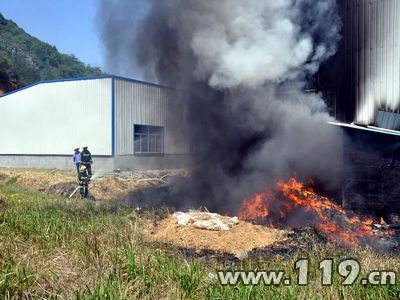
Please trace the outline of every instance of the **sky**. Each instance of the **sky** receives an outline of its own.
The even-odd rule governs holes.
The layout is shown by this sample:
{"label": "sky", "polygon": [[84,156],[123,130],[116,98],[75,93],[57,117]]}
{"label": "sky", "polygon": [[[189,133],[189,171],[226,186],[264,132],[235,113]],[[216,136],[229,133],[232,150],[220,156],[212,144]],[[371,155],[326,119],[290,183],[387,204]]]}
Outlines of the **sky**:
{"label": "sky", "polygon": [[6,19],[10,19],[32,36],[57,47],[60,52],[68,54],[73,54],[84,63],[100,67],[106,71],[102,44],[96,28],[96,17],[98,0],[82,0],[78,1],[64,0],[0,0],[0,11]]}

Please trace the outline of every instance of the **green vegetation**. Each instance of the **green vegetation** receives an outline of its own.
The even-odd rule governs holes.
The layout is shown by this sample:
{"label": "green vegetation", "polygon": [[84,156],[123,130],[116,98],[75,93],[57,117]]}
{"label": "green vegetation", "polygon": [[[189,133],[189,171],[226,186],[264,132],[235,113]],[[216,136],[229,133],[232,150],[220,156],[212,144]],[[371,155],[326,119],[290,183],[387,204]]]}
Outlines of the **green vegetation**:
{"label": "green vegetation", "polygon": [[75,56],[62,54],[58,52],[57,48],[32,37],[10,20],[6,20],[0,13],[0,90],[7,92],[20,87],[42,80],[98,75],[103,73],[100,69],[84,65]]}
{"label": "green vegetation", "polygon": [[11,185],[15,184],[18,180],[20,176],[14,176],[10,178],[5,182],[5,185]]}
{"label": "green vegetation", "polygon": [[[238,263],[225,264],[218,260],[209,258],[205,259],[185,257],[182,252],[160,245],[146,243],[140,232],[145,218],[153,218],[151,214],[145,217],[139,215],[130,209],[118,208],[112,205],[64,199],[46,196],[21,190],[15,185],[2,185],[0,189],[0,293],[5,299],[14,298],[43,298],[98,299],[247,299],[400,299],[400,285],[379,287],[357,285],[346,287],[340,285],[342,278],[336,274],[333,287],[323,287],[315,282],[320,276],[316,262],[328,257],[334,257],[336,265],[343,258],[358,258],[364,271],[376,269],[394,269],[400,271],[399,258],[380,255],[366,249],[360,249],[351,251],[340,248],[333,244],[321,245],[317,243],[309,252],[290,257],[277,254],[267,256],[263,255]],[[299,257],[312,259],[310,281],[314,283],[306,287],[300,287],[293,284],[288,287],[242,286],[223,286],[218,283],[205,280],[210,273],[219,270],[271,270],[284,269],[294,281],[296,277],[294,266]]]}

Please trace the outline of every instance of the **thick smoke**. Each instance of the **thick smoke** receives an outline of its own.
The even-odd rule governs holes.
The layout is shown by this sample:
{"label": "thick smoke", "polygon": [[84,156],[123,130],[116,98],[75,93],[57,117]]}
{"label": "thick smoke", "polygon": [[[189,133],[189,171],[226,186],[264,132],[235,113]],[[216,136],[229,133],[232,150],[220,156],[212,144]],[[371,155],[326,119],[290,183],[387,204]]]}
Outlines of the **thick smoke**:
{"label": "thick smoke", "polygon": [[[149,1],[143,0],[122,1],[114,0],[102,0],[99,9],[97,20],[99,32],[101,36],[103,44],[105,45],[104,53],[106,61],[106,71],[116,75],[137,78],[139,68],[137,62],[132,56],[133,50],[137,42],[132,38],[135,36],[137,27],[147,13],[149,8]],[[150,74],[149,79],[153,79]]]}
{"label": "thick smoke", "polygon": [[[320,62],[334,53],[337,40],[333,39],[338,28],[330,27],[322,35],[331,38],[328,43],[322,40],[315,44],[316,33],[321,34],[321,27],[317,18],[323,18],[328,15],[328,19],[321,19],[329,23],[329,15],[332,8],[333,1],[311,1],[292,1],[283,0],[273,1],[265,1],[255,0],[247,1],[169,1],[167,6],[170,11],[180,10],[177,14],[172,14],[169,19],[170,26],[176,29],[182,28],[178,34],[180,39],[192,52],[197,61],[193,77],[198,80],[208,80],[210,87],[229,88],[237,86],[252,87],[257,87],[268,82],[281,82],[299,77],[307,72],[312,73],[318,69]],[[305,21],[311,26],[304,31],[300,24]]]}
{"label": "thick smoke", "polygon": [[[320,95],[303,92],[308,81],[324,61],[335,53],[341,27],[335,0],[251,0],[247,1],[235,0],[175,0],[151,1],[151,8],[133,35],[132,28],[121,27],[119,21],[135,14],[135,9],[130,9],[132,1],[117,1],[103,0],[99,16],[106,21],[102,23],[102,32],[107,49],[112,51],[119,42],[127,47],[123,52],[132,54],[118,64],[119,55],[115,56],[112,65],[127,66],[126,59],[131,60],[146,70],[146,74],[155,78],[162,84],[190,90],[187,112],[188,125],[197,151],[196,172],[192,179],[174,185],[174,196],[182,203],[207,206],[221,211],[235,208],[242,199],[256,192],[276,178],[284,178],[296,174],[302,179],[313,178],[329,189],[339,182],[340,167],[339,133],[325,123],[330,119]],[[108,59],[113,57],[109,51]]]}

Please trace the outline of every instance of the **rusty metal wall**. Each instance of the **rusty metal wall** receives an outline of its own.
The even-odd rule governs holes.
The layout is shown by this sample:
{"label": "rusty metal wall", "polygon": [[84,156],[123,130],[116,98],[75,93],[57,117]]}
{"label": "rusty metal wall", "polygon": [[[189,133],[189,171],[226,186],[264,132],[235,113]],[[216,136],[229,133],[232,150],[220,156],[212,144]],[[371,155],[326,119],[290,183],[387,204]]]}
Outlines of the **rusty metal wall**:
{"label": "rusty metal wall", "polygon": [[400,0],[348,0],[342,1],[343,9],[344,36],[346,48],[347,61],[352,67],[350,77],[356,108],[356,121],[366,123],[373,123],[378,109],[393,112],[399,112],[400,102]]}
{"label": "rusty metal wall", "polygon": [[141,82],[120,78],[114,78],[115,112],[115,155],[134,155],[134,124],[143,125],[161,126],[164,127],[164,154],[180,155],[189,153],[189,141],[185,119],[185,110],[182,93],[175,90]]}

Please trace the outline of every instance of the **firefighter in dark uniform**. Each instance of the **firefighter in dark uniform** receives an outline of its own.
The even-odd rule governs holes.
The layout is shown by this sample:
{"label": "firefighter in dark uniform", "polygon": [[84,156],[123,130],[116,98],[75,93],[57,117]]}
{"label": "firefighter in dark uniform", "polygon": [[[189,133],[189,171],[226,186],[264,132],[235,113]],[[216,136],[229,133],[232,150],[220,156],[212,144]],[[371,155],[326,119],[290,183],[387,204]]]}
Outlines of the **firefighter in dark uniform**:
{"label": "firefighter in dark uniform", "polygon": [[80,192],[81,198],[87,198],[88,196],[88,187],[90,180],[90,178],[87,171],[87,167],[83,165],[81,165],[80,170],[78,177],[79,182]]}
{"label": "firefighter in dark uniform", "polygon": [[85,146],[84,145],[83,150],[81,153],[81,159],[80,161],[81,165],[86,167],[87,171],[87,172],[90,178],[92,175],[92,170],[91,166],[93,162],[92,157],[90,151],[89,151],[87,146]]}

